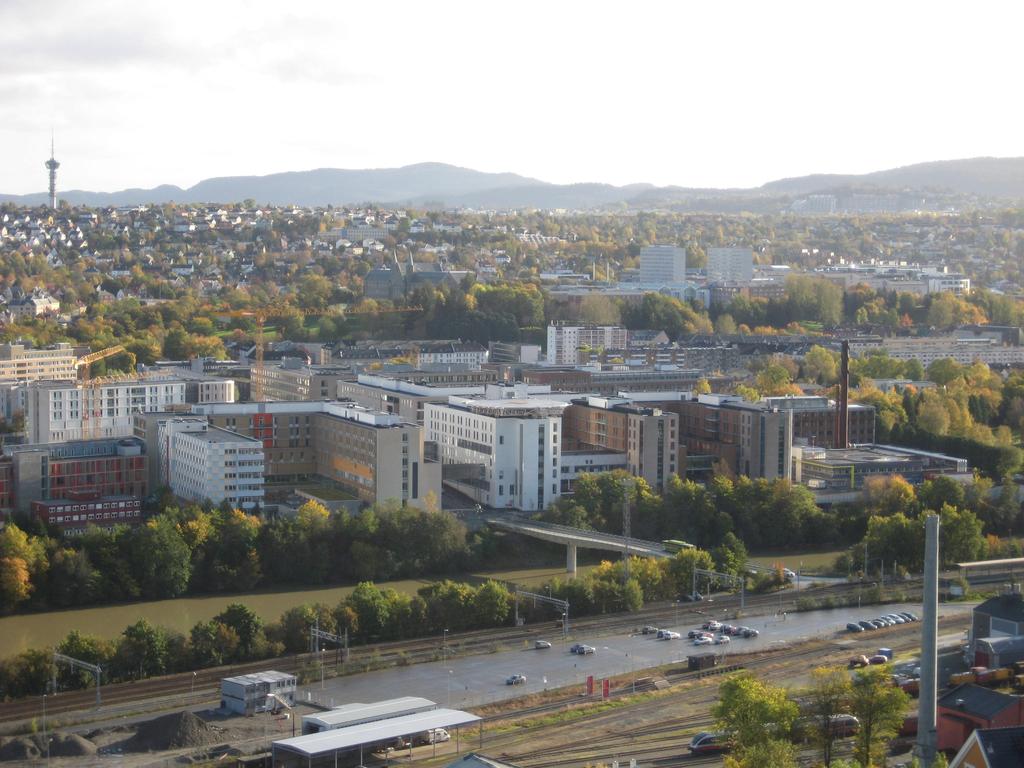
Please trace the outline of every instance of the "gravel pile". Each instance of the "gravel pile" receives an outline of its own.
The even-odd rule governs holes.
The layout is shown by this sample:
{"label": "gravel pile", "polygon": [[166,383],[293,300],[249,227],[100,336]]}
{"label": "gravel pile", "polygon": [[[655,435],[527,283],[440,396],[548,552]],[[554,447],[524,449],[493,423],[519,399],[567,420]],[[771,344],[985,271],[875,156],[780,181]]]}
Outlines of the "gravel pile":
{"label": "gravel pile", "polygon": [[[5,740],[0,746],[0,761],[23,761],[46,758],[46,745],[41,733],[30,736],[20,736]],[[97,754],[97,746],[91,741],[77,734],[54,732],[49,735],[50,741],[49,753],[51,757],[82,757]]]}
{"label": "gravel pile", "polygon": [[93,755],[97,753],[97,746],[91,741],[77,734],[59,732],[54,734],[50,744],[50,755],[56,757],[79,757]]}
{"label": "gravel pile", "polygon": [[41,753],[34,738],[26,736],[18,736],[3,741],[0,745],[0,761],[22,761],[40,758]]}
{"label": "gravel pile", "polygon": [[127,740],[124,745],[125,751],[138,752],[160,751],[204,746],[215,740],[218,734],[201,719],[188,710],[163,716],[140,724],[134,736]]}

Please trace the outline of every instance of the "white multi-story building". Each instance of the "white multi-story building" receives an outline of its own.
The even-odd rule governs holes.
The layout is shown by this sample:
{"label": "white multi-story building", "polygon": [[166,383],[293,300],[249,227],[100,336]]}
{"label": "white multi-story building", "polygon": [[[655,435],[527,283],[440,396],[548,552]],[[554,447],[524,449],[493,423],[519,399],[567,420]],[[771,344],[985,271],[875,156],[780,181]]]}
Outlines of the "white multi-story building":
{"label": "white multi-story building", "polygon": [[0,344],[0,380],[26,381],[47,380],[68,380],[76,378],[76,369],[77,356],[71,344],[60,343],[50,347],[37,349],[20,344]]}
{"label": "white multi-story building", "polygon": [[445,482],[480,503],[492,507],[536,511],[542,510],[560,497],[561,461],[561,421],[566,402],[528,397],[522,385],[505,386],[488,386],[487,397],[479,399],[452,396],[447,403],[426,403],[425,408],[426,440],[436,443],[442,464],[458,465],[458,472],[448,472]]}
{"label": "white multi-story building", "polygon": [[951,293],[957,296],[963,296],[971,294],[971,282],[969,278],[961,274],[942,274],[934,276],[927,276],[927,291],[929,294],[936,293]]}
{"label": "white multi-story building", "polygon": [[264,494],[264,450],[262,441],[209,425],[207,418],[192,416],[169,418],[159,425],[159,454],[161,481],[168,486],[175,495],[187,500],[201,502],[208,500],[216,505],[226,501],[236,508],[251,509],[263,502]]}
{"label": "white multi-story building", "polygon": [[977,361],[993,366],[1004,366],[1024,364],[1024,346],[1011,346],[1000,344],[994,338],[982,337],[941,336],[937,337],[897,337],[880,340],[873,339],[860,343],[851,343],[851,350],[858,355],[868,354],[873,349],[882,350],[892,358],[904,360],[916,359],[925,367],[937,360],[950,358],[962,365],[969,365]]}
{"label": "white multi-story building", "polygon": [[720,282],[749,282],[753,280],[753,252],[750,248],[734,247],[713,247],[708,250],[707,257],[707,278],[709,283]]}
{"label": "white multi-story building", "polygon": [[622,349],[628,346],[628,331],[622,326],[572,325],[553,323],[547,329],[547,362],[551,365],[577,365],[579,356],[579,350],[584,348],[595,349],[609,348]]}
{"label": "white multi-story building", "polygon": [[[43,381],[14,384],[0,384],[0,399],[5,417],[10,418],[18,411],[24,413],[28,443],[48,443],[131,436],[133,432],[133,415],[138,413],[179,410],[191,401],[206,402],[229,402],[235,400],[235,389],[233,380],[208,377],[204,387],[195,387],[196,382],[172,376],[153,376],[145,379],[108,380],[87,384],[77,381]],[[189,397],[190,390],[195,395],[194,399]]]}
{"label": "white multi-story building", "polygon": [[641,284],[676,285],[686,282],[686,251],[682,247],[665,245],[643,246],[640,255],[640,280]]}

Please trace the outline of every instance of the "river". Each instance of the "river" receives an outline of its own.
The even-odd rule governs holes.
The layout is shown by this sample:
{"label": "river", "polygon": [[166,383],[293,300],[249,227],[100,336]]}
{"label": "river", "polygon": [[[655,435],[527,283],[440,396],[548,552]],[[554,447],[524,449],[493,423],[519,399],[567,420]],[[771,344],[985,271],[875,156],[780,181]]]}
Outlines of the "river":
{"label": "river", "polygon": [[[283,591],[265,591],[241,594],[223,594],[15,615],[0,618],[0,659],[29,649],[56,645],[72,630],[107,639],[117,637],[124,628],[143,618],[154,624],[186,634],[197,622],[208,620],[223,611],[228,604],[239,601],[250,607],[266,622],[277,620],[286,610],[304,603],[321,602],[333,607],[352,591],[353,585]],[[523,585],[537,585],[555,577],[565,577],[565,571],[554,566],[533,569],[475,573],[456,578],[476,581],[488,578],[507,580]],[[381,588],[389,587],[412,594],[433,580],[427,578],[380,583]]]}

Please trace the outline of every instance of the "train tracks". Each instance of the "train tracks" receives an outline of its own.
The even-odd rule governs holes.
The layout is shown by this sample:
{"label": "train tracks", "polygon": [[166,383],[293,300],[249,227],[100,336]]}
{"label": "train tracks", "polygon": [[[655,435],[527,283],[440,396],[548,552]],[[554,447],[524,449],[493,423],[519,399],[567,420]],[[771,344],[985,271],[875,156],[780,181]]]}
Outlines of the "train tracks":
{"label": "train tracks", "polygon": [[[555,624],[546,622],[515,628],[501,628],[449,634],[446,645],[438,636],[350,648],[347,662],[331,663],[335,651],[300,654],[102,686],[102,708],[95,714],[105,717],[131,711],[131,704],[164,700],[169,708],[219,698],[219,681],[224,677],[244,674],[271,668],[295,674],[314,672],[322,662],[334,674],[350,674],[383,667],[439,660],[443,654],[462,656],[524,645],[562,631]],[[573,622],[570,631],[574,636],[596,632],[609,633],[637,628],[643,625],[702,620],[711,614],[736,616],[741,607],[739,597],[731,596],[706,603],[655,604],[635,612],[582,617]],[[829,598],[838,601],[857,593],[861,585],[844,583],[792,593],[747,596],[743,617],[780,611],[793,611],[800,598]],[[59,692],[46,698],[47,714],[87,713],[95,708],[95,693],[92,689]],[[27,721],[42,714],[42,698],[29,698],[0,703],[0,724]],[[920,586],[908,581],[905,588],[910,591]]]}

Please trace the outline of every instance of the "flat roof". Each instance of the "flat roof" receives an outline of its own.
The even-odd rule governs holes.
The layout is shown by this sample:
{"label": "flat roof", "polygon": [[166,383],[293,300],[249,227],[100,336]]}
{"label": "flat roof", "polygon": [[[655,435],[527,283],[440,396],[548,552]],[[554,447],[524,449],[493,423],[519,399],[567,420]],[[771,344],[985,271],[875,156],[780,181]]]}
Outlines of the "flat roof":
{"label": "flat roof", "polygon": [[335,708],[325,712],[303,716],[303,722],[313,722],[331,726],[336,729],[348,727],[364,723],[397,717],[437,709],[437,703],[421,697],[401,697],[368,704],[364,703],[352,703]]}
{"label": "flat roof", "polygon": [[277,682],[297,679],[295,675],[272,670],[230,677],[223,678],[222,683],[227,682],[245,685],[254,684],[264,682]]}
{"label": "flat roof", "polygon": [[464,711],[442,708],[434,710],[358,725],[275,741],[272,746],[275,751],[279,749],[309,757],[331,754],[367,745],[382,743],[394,739],[440,728],[456,727],[481,721],[480,717]]}

